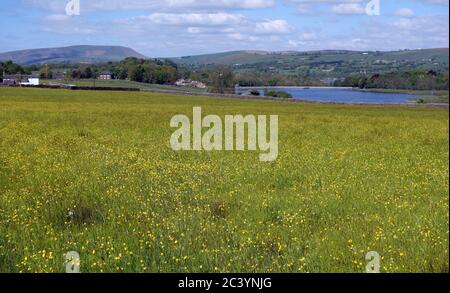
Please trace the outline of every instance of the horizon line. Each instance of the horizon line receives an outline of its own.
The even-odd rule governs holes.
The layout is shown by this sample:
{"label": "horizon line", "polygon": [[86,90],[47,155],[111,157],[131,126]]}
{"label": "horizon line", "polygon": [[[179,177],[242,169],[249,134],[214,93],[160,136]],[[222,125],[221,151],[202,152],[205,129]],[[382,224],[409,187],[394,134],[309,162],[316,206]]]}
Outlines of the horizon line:
{"label": "horizon line", "polygon": [[206,55],[212,55],[235,52],[249,52],[274,53],[299,53],[318,52],[335,51],[358,52],[381,52],[386,53],[390,52],[407,51],[432,50],[449,50],[449,47],[441,47],[419,48],[407,48],[391,50],[382,50],[372,49],[364,50],[342,49],[326,49],[304,50],[284,50],[276,51],[272,50],[254,49],[240,49],[225,51],[219,51],[207,53],[190,54],[186,55],[158,57],[147,56],[147,55],[141,53],[134,48],[122,45],[103,45],[81,44],[75,45],[67,45],[56,47],[44,47],[23,49],[11,50],[3,52],[0,52],[0,54],[5,54],[23,51],[34,50],[56,49],[59,48],[82,47],[84,46],[95,47],[120,47],[130,49],[143,56],[147,58],[153,59],[157,59],[162,58],[162,59],[175,58],[192,57]]}

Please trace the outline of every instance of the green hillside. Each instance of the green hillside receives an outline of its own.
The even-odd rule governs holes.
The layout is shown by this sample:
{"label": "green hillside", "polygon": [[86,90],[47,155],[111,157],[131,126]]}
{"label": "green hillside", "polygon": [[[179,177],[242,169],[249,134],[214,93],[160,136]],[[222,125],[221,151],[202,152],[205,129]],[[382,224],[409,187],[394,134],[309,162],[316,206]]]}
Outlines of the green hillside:
{"label": "green hillside", "polygon": [[119,61],[128,57],[145,58],[146,57],[130,48],[118,46],[85,46],[75,46],[56,48],[52,48],[34,49],[8,52],[4,53],[0,53],[0,60],[3,61],[11,60],[16,63],[23,65],[53,63],[71,63],[71,64],[87,62],[88,63],[95,63],[113,61]]}
{"label": "green hillside", "polygon": [[196,56],[189,56],[172,59],[177,63],[195,68],[199,68],[217,65],[231,66],[237,71],[255,70],[262,71],[268,71],[287,74],[298,74],[316,77],[342,77],[357,73],[376,73],[400,70],[428,69],[439,70],[448,70],[449,58],[449,48],[440,48],[438,49],[408,50],[388,52],[370,51],[366,52],[329,50],[325,51],[293,52],[238,51]]}

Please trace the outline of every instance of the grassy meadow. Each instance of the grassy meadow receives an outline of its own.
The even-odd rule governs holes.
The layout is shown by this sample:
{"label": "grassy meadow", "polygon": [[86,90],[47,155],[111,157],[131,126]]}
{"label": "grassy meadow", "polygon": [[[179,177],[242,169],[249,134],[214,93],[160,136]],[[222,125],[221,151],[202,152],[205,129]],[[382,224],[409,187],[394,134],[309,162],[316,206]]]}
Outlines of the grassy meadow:
{"label": "grassy meadow", "polygon": [[172,85],[163,85],[146,83],[142,82],[138,82],[126,80],[114,80],[82,79],[58,80],[53,80],[45,79],[40,81],[42,84],[47,85],[58,83],[75,85],[76,86],[92,87],[94,86],[98,87],[129,88],[137,88],[143,91],[159,91],[175,93],[186,93],[186,92],[199,94],[208,92],[204,89],[188,87],[183,87]]}
{"label": "grassy meadow", "polygon": [[[38,89],[0,88],[0,272],[65,272],[64,256],[69,250],[81,253],[81,272],[365,272],[365,254],[370,251],[380,252],[382,272],[448,272],[449,188],[449,142],[448,109],[418,107],[330,105],[185,96],[153,93],[74,91]],[[174,114],[185,114],[192,117],[192,106],[202,106],[203,115],[248,114],[279,114],[279,158],[271,163],[259,162],[259,152],[206,152],[202,151],[174,152],[168,143],[173,130],[168,123]]]}

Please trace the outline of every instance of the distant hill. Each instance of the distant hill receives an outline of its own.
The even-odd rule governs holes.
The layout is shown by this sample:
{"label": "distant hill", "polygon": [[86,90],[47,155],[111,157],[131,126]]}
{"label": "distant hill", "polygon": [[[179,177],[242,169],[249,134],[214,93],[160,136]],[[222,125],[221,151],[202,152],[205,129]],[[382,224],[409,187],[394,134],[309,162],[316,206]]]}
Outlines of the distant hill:
{"label": "distant hill", "polygon": [[231,66],[237,71],[255,70],[268,72],[276,72],[284,74],[300,74],[304,76],[327,77],[339,77],[346,76],[353,73],[375,73],[399,70],[424,69],[448,70],[449,60],[449,48],[440,48],[438,49],[407,50],[387,52],[371,51],[357,51],[335,50],[300,52],[295,52],[291,51],[283,52],[249,51],[236,51],[213,54],[194,56],[189,56],[171,59],[176,63],[194,68],[198,68],[219,65]]}
{"label": "distant hill", "polygon": [[119,61],[129,57],[146,58],[146,57],[130,48],[118,46],[92,46],[85,45],[81,46],[74,46],[55,48],[34,49],[8,52],[4,53],[0,53],[0,61],[12,60],[14,62],[23,65],[53,63],[79,63],[83,62],[90,63],[95,63],[113,61]]}
{"label": "distant hill", "polygon": [[264,62],[280,61],[294,57],[298,57],[304,55],[326,53],[332,54],[347,53],[352,51],[327,51],[307,52],[285,51],[275,52],[251,50],[246,51],[234,51],[219,53],[190,56],[185,56],[177,58],[171,58],[175,61],[180,64],[196,66],[215,65],[225,65],[227,66],[252,64]]}

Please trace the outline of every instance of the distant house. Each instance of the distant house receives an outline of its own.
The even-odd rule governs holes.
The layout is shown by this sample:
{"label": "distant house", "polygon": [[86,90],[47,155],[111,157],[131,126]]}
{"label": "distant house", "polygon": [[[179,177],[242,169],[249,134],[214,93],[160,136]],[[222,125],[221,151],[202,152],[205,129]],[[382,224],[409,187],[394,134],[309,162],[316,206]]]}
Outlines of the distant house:
{"label": "distant house", "polygon": [[41,83],[40,82],[39,78],[33,75],[4,75],[2,84],[5,85],[11,86],[12,85],[22,85],[37,86]]}
{"label": "distant house", "polygon": [[103,80],[111,80],[112,78],[112,73],[108,71],[107,71],[100,73],[100,75],[98,77],[98,79]]}
{"label": "distant house", "polygon": [[66,77],[65,72],[57,71],[59,72],[54,72],[53,75],[53,79],[56,80],[64,80]]}
{"label": "distant house", "polygon": [[19,83],[22,85],[35,86],[39,86],[40,82],[40,79],[38,78],[28,78],[28,81]]}
{"label": "distant house", "polygon": [[320,81],[325,84],[329,86],[331,86],[339,79],[335,78],[323,78],[325,79],[321,79]]}
{"label": "distant house", "polygon": [[19,82],[20,77],[16,75],[4,75],[2,84],[5,85],[17,85]]}
{"label": "distant house", "polygon": [[177,81],[176,80],[175,85],[180,86],[192,87],[196,88],[205,89],[207,88],[206,84],[203,83],[199,81],[189,80],[191,79],[181,79]]}
{"label": "distant house", "polygon": [[186,79],[180,79],[176,81],[175,84],[177,86],[187,86],[188,84],[188,80],[190,83],[190,80]]}
{"label": "distant house", "polygon": [[202,89],[206,89],[207,88],[206,84],[203,83],[199,81],[192,81],[192,86],[196,88]]}

